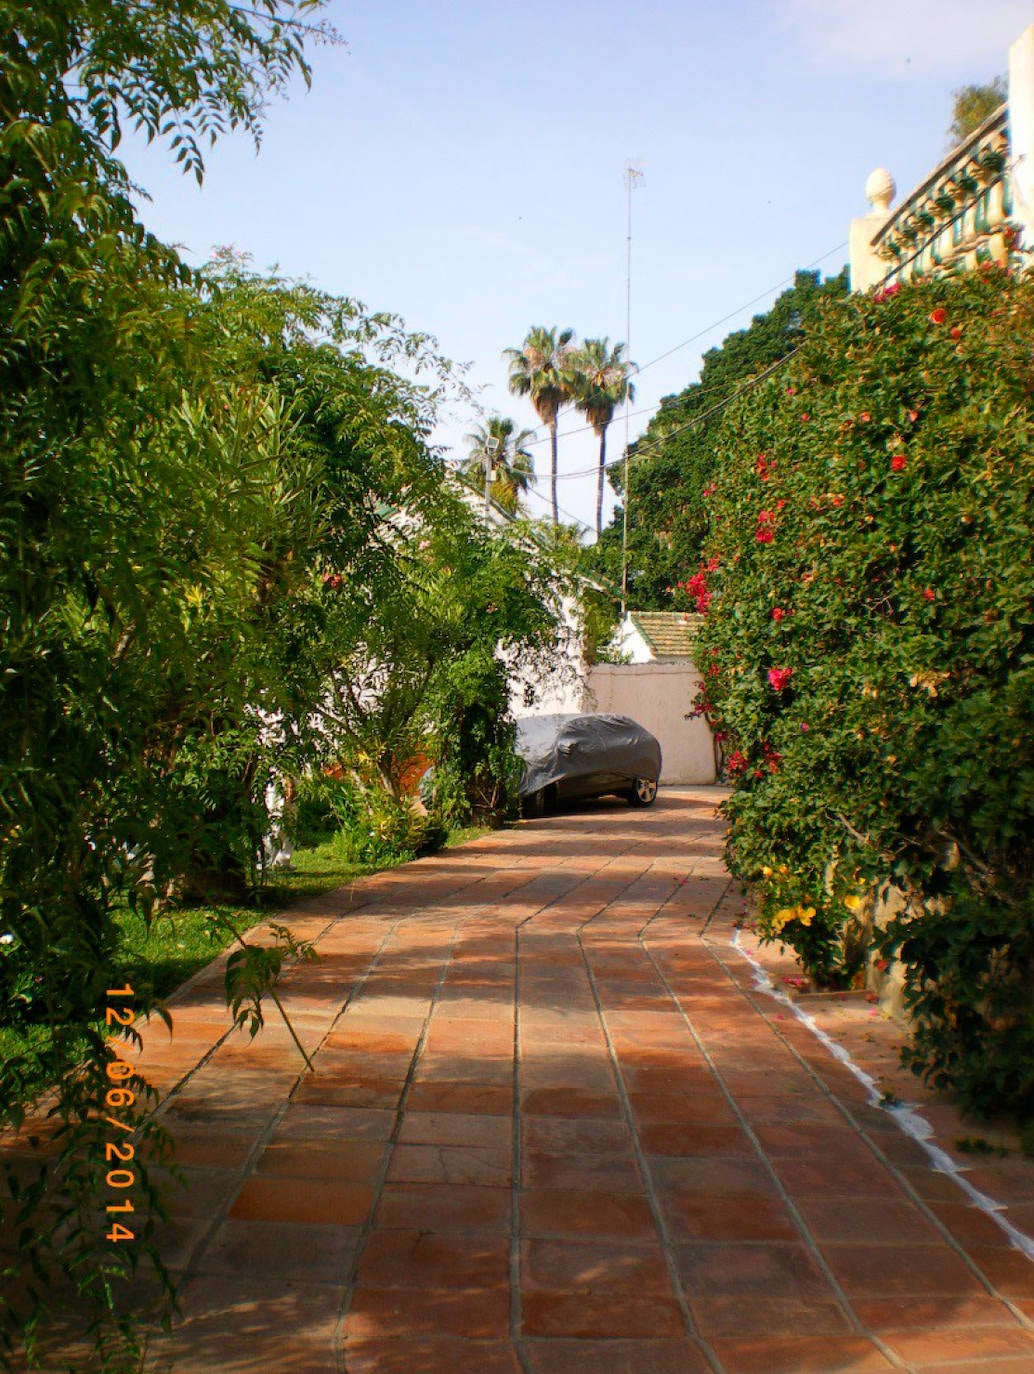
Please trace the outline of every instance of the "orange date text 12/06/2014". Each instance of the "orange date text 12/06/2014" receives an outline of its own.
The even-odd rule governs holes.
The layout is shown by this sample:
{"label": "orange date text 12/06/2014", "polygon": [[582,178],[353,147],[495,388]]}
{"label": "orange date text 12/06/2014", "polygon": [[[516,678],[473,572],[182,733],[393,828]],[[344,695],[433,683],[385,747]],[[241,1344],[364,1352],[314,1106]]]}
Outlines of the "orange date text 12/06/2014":
{"label": "orange date text 12/06/2014", "polygon": [[[134,1105],[137,1095],[123,1084],[133,1076],[133,1067],[119,1056],[116,1027],[130,1026],[135,1018],[129,999],[134,996],[134,989],[128,983],[120,988],[110,988],[106,990],[105,1023],[109,1030],[109,1044],[113,1057],[108,1060],[105,1071],[109,1086],[104,1094],[105,1121],[117,1134],[104,1142],[105,1184],[111,1199],[105,1208],[111,1224],[104,1238],[114,1243],[136,1240],[131,1219],[135,1209],[130,1192],[137,1180],[136,1170],[132,1165],[135,1155],[135,1147],[131,1139],[137,1126],[133,1119],[123,1120],[116,1113]],[[118,1218],[125,1215],[125,1222]]]}

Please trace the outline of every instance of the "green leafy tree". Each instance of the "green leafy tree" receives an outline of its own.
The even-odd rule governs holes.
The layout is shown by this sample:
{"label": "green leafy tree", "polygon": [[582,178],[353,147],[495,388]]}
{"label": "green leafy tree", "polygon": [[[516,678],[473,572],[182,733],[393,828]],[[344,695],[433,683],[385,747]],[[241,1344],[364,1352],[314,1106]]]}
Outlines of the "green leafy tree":
{"label": "green leafy tree", "polygon": [[955,147],[972,133],[992,114],[998,109],[1007,98],[1007,89],[1004,79],[997,75],[990,83],[968,85],[953,91],[952,121],[947,132],[951,147]]}
{"label": "green leafy tree", "polygon": [[[714,434],[723,407],[770,365],[785,357],[800,343],[805,325],[816,316],[823,300],[847,294],[846,272],[822,282],[817,272],[797,272],[794,286],[780,295],[766,314],[756,316],[749,327],[729,335],[721,346],[705,353],[699,380],[673,396],[665,397],[642,438],[631,445],[628,508],[628,583],[630,604],[642,609],[665,609],[672,605],[672,593],[688,568],[695,568],[708,525],[707,490],[715,477]],[[622,506],[595,546],[594,562],[597,570],[613,584],[621,584]],[[611,468],[610,481],[625,502],[622,468]]]}
{"label": "green leafy tree", "polygon": [[627,400],[634,400],[635,388],[629,377],[635,366],[625,359],[625,345],[617,342],[612,349],[607,338],[586,340],[571,357],[572,387],[575,406],[582,412],[598,437],[600,446],[597,491],[596,532],[598,537],[602,530],[604,488],[606,469],[606,433],[617,408]]}
{"label": "green leafy tree", "polygon": [[534,433],[525,429],[517,430],[514,420],[496,415],[465,437],[470,447],[469,455],[461,470],[473,486],[483,487],[489,474],[489,495],[503,510],[513,516],[517,513],[522,496],[534,480],[534,461],[528,445]]}
{"label": "green leafy tree", "polygon": [[[966,1110],[1034,1116],[1034,1010],[1034,895],[1028,838],[1034,826],[1034,688],[1029,608],[1034,591],[1029,550],[1034,534],[1034,489],[1029,478],[1034,287],[990,266],[981,271],[827,303],[807,329],[798,356],[728,411],[715,435],[716,472],[704,561],[692,579],[706,615],[698,650],[707,677],[701,701],[722,740],[731,782],[729,860],[736,875],[754,884],[761,931],[794,947],[812,975],[836,983],[859,977],[866,955],[901,959],[914,1030],[907,1061],[933,1083],[954,1088]],[[900,894],[883,930],[872,933],[873,901],[892,885]]]}
{"label": "green leafy tree", "polygon": [[529,397],[541,421],[549,429],[551,449],[551,496],[553,525],[559,524],[557,484],[558,468],[557,419],[560,409],[573,399],[571,362],[573,331],[534,327],[528,332],[522,347],[505,349],[503,356],[509,360],[509,388],[512,394]]}

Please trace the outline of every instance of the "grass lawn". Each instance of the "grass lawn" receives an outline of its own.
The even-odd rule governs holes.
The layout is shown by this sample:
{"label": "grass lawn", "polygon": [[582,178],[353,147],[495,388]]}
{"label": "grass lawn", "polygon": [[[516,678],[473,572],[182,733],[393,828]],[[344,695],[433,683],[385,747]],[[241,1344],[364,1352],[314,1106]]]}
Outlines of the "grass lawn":
{"label": "grass lawn", "polygon": [[[180,908],[157,915],[149,927],[141,915],[125,907],[117,917],[122,934],[121,946],[112,964],[112,986],[130,982],[142,1003],[152,996],[162,1000],[233,942],[235,931],[241,933],[303,899],[334,890],[372,872],[391,865],[360,865],[349,861],[334,838],[313,847],[295,851],[290,871],[278,870],[274,877],[248,905],[211,905]],[[53,1078],[53,1070],[35,1079],[30,1066],[35,1055],[45,1050],[51,1036],[47,1026],[0,1026],[0,1062],[25,1064],[21,1101],[44,1089]],[[450,847],[486,833],[473,827],[451,832],[446,843]],[[76,1062],[73,1050],[70,1063]]]}

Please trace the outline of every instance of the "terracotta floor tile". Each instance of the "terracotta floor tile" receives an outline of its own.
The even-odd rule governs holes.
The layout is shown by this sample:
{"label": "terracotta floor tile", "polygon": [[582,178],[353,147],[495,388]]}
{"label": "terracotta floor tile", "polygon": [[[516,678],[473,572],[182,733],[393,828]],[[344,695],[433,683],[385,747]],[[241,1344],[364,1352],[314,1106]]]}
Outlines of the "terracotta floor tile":
{"label": "terracotta floor tile", "polygon": [[327,1076],[309,1080],[299,1088],[293,1099],[293,1104],[298,1107],[313,1106],[367,1108],[394,1111],[400,1099],[403,1087],[403,1080],[388,1081],[383,1079],[365,1080],[357,1076],[350,1080],[344,1077],[332,1079]]}
{"label": "terracotta floor tile", "polygon": [[465,1371],[475,1374],[524,1374],[514,1348],[505,1341],[476,1341],[459,1338],[432,1337],[420,1339],[387,1337],[373,1340],[349,1340],[345,1348],[348,1374],[461,1374]]}
{"label": "terracotta floor tile", "polygon": [[821,1243],[820,1250],[849,1298],[891,1297],[905,1293],[966,1298],[979,1295],[983,1291],[979,1282],[960,1257],[946,1245],[860,1245]]}
{"label": "terracotta floor tile", "polygon": [[199,1273],[276,1278],[286,1277],[299,1282],[345,1284],[361,1231],[356,1226],[270,1221],[242,1220],[232,1218],[223,1223],[201,1256],[197,1266]]}
{"label": "terracotta floor tile", "polygon": [[536,1374],[711,1374],[713,1367],[696,1344],[686,1339],[597,1340],[545,1339],[527,1339],[525,1346]]}
{"label": "terracotta floor tile", "polygon": [[302,1222],[342,1226],[361,1225],[367,1218],[373,1205],[374,1189],[364,1184],[318,1179],[307,1179],[255,1176],[244,1185],[231,1208],[230,1215],[233,1219],[271,1221]]}
{"label": "terracotta floor tile", "polygon": [[520,1234],[530,1237],[601,1236],[607,1235],[624,1238],[653,1238],[656,1232],[653,1217],[645,1197],[634,1195],[619,1195],[588,1191],[541,1189],[529,1189],[520,1194]]}
{"label": "terracotta floor tile", "polygon": [[287,1278],[272,1287],[266,1278],[260,1282],[239,1275],[203,1275],[187,1283],[181,1296],[184,1319],[155,1351],[154,1365],[157,1371],[174,1370],[176,1374],[268,1374],[272,1363],[280,1374],[319,1374],[333,1368],[334,1333],[343,1290],[337,1285],[298,1284]]}
{"label": "terracotta floor tile", "polygon": [[1011,1357],[1007,1356],[982,1358],[972,1357],[963,1364],[953,1361],[946,1363],[941,1362],[927,1363],[917,1366],[918,1374],[1029,1374],[1033,1367],[1029,1355]]}
{"label": "terracotta floor tile", "polygon": [[798,1158],[774,1161],[774,1166],[781,1182],[793,1198],[843,1198],[855,1200],[864,1198],[903,1201],[904,1195],[892,1174],[877,1161],[842,1161],[835,1159]]}
{"label": "terracotta floor tile", "polygon": [[522,1330],[525,1335],[585,1338],[673,1337],[683,1335],[684,1325],[680,1309],[673,1298],[614,1292],[600,1294],[584,1290],[573,1293],[536,1291],[524,1293],[522,1300]]}
{"label": "terracotta floor tile", "polygon": [[386,1142],[345,1139],[334,1143],[328,1141],[297,1143],[283,1141],[268,1145],[256,1161],[255,1170],[258,1175],[360,1182],[372,1181],[380,1170],[387,1148]]}
{"label": "terracotta floor tile", "polygon": [[968,1254],[992,1283],[999,1293],[1011,1299],[1020,1300],[1034,1300],[1034,1263],[1017,1249],[971,1245],[967,1247]]}
{"label": "terracotta floor tile", "polygon": [[292,1105],[287,1108],[272,1137],[273,1144],[290,1140],[315,1141],[337,1140],[341,1138],[388,1141],[395,1126],[395,1113],[389,1110],[366,1108],[298,1106]]}
{"label": "terracotta floor tile", "polygon": [[509,1231],[511,1194],[509,1188],[446,1184],[390,1183],[383,1188],[375,1218],[376,1227],[387,1229],[421,1230],[431,1233],[467,1232],[496,1234]]}
{"label": "terracotta floor tile", "polygon": [[368,1342],[390,1335],[393,1340],[409,1337],[456,1336],[471,1340],[505,1340],[509,1334],[510,1294],[505,1288],[470,1289],[462,1288],[379,1289],[361,1286],[354,1293],[344,1325],[346,1348],[351,1341]]}
{"label": "terracotta floor tile", "polygon": [[870,1342],[860,1337],[834,1337],[822,1336],[741,1341],[715,1340],[714,1346],[727,1374],[870,1374],[874,1371],[890,1371],[896,1367]]}
{"label": "terracotta floor tile", "polygon": [[663,1253],[657,1243],[635,1244],[616,1241],[533,1239],[522,1242],[520,1272],[522,1288],[526,1291],[556,1291],[601,1294],[609,1292],[670,1297],[671,1285]]}
{"label": "terracotta floor tile", "polygon": [[460,1113],[438,1113],[406,1111],[399,1136],[399,1144],[416,1144],[470,1146],[486,1146],[496,1148],[509,1148],[512,1139],[513,1129],[511,1120],[495,1115],[472,1115]]}
{"label": "terracotta floor tile", "polygon": [[1034,1370],[1034,1333],[1015,1326],[1011,1329],[959,1328],[946,1331],[932,1331],[896,1332],[883,1337],[888,1347],[910,1364],[922,1367],[928,1364],[968,1361],[1004,1357],[1017,1358],[1025,1356]]}
{"label": "terracotta floor tile", "polygon": [[879,1334],[927,1328],[936,1332],[954,1328],[1011,1328],[1015,1326],[1015,1318],[999,1300],[982,1293],[964,1298],[905,1296],[854,1299],[852,1305],[860,1322],[869,1330]]}
{"label": "terracotta floor tile", "polygon": [[678,1241],[691,1240],[756,1241],[797,1240],[799,1233],[782,1200],[755,1196],[749,1197],[701,1196],[689,1193],[664,1192],[660,1196],[660,1204],[672,1239]]}
{"label": "terracotta floor tile", "polygon": [[389,1182],[472,1184],[503,1187],[511,1183],[510,1147],[429,1145],[398,1145],[393,1152],[387,1177]]}
{"label": "terracotta floor tile", "polygon": [[810,1335],[847,1336],[853,1334],[854,1329],[844,1309],[833,1297],[807,1301],[768,1298],[759,1294],[752,1294],[746,1301],[743,1296],[720,1298],[691,1298],[690,1306],[697,1328],[705,1339],[713,1340],[721,1337],[739,1339],[798,1336],[803,1331]]}
{"label": "terracotta floor tile", "polygon": [[415,1230],[373,1230],[363,1251],[359,1269],[358,1284],[379,1289],[404,1288],[472,1288],[509,1287],[510,1240],[505,1234],[497,1237],[460,1234],[436,1234]]}
{"label": "terracotta floor tile", "polygon": [[513,1090],[510,1084],[494,1083],[425,1081],[417,1080],[413,1085],[407,1099],[407,1111],[426,1113],[460,1113],[470,1115],[486,1115],[511,1116],[513,1107]]}
{"label": "terracotta floor tile", "polygon": [[542,1116],[604,1118],[618,1118],[622,1115],[620,1102],[614,1090],[606,1093],[596,1093],[585,1091],[580,1085],[575,1087],[524,1090],[521,1095],[521,1110],[524,1117]]}
{"label": "terracotta floor tile", "polygon": [[644,1192],[644,1185],[635,1159],[631,1152],[614,1154],[564,1155],[525,1150],[521,1157],[522,1185],[527,1189],[575,1189],[623,1194]]}
{"label": "terracotta floor tile", "polygon": [[183,1183],[166,1175],[163,1170],[155,1169],[152,1176],[162,1189],[168,1211],[172,1217],[210,1218],[226,1205],[240,1185],[240,1174],[235,1170],[184,1168],[182,1172]]}
{"label": "terracotta floor tile", "polygon": [[941,1240],[940,1233],[915,1205],[892,1198],[881,1200],[878,1206],[867,1206],[854,1200],[803,1197],[795,1200],[806,1225],[817,1241],[852,1242],[860,1244],[938,1244]]}
{"label": "terracotta floor tile", "polygon": [[721,1198],[746,1196],[775,1199],[779,1196],[777,1187],[763,1163],[757,1159],[736,1155],[729,1158],[693,1155],[685,1157],[648,1155],[648,1164],[657,1189],[688,1193],[701,1197]]}
{"label": "terracotta floor tile", "polygon": [[676,1262],[682,1277],[686,1293],[691,1303],[700,1299],[740,1298],[748,1302],[759,1292],[768,1298],[809,1303],[815,1299],[824,1304],[836,1296],[810,1252],[802,1245],[786,1243],[745,1243],[726,1245],[711,1243],[680,1244],[675,1247]]}
{"label": "terracotta floor tile", "polygon": [[522,1120],[522,1149],[531,1152],[580,1155],[596,1153],[613,1156],[616,1152],[631,1151],[631,1136],[624,1122],[605,1119],[568,1119],[551,1116]]}

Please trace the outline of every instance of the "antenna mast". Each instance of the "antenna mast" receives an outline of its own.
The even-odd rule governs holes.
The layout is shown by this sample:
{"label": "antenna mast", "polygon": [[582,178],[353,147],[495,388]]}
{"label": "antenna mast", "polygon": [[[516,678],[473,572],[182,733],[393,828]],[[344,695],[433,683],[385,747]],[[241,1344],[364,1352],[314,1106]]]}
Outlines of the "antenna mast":
{"label": "antenna mast", "polygon": [[[627,192],[626,282],[626,357],[631,359],[631,268],[632,246],[632,192],[643,179],[643,171],[630,160],[625,166],[624,178]],[[626,392],[625,405],[625,436],[623,474],[624,486],[622,537],[621,613],[623,618],[627,611],[628,535],[628,514],[630,494],[629,483],[629,443],[630,399]]]}

